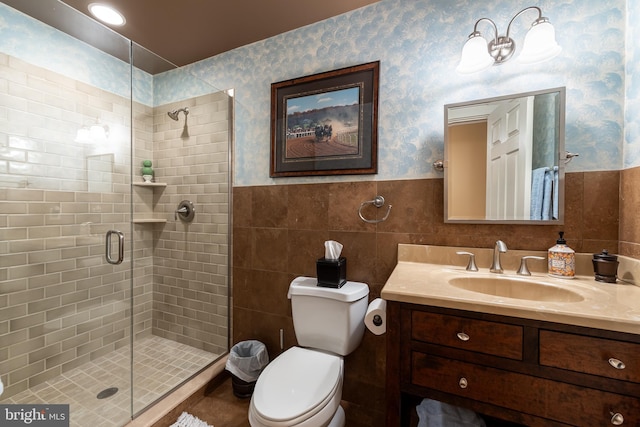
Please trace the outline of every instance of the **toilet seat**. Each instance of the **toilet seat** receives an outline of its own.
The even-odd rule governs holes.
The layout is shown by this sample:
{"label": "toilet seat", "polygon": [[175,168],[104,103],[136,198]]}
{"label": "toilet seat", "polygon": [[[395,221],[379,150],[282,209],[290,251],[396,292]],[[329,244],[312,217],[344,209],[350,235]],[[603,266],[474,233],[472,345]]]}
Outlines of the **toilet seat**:
{"label": "toilet seat", "polygon": [[304,425],[310,418],[314,418],[312,425],[327,425],[335,413],[340,403],[342,389],[343,363],[342,357],[317,350],[313,350],[297,347],[292,347],[272,361],[263,371],[257,381],[250,405],[249,416],[252,425],[285,427]]}

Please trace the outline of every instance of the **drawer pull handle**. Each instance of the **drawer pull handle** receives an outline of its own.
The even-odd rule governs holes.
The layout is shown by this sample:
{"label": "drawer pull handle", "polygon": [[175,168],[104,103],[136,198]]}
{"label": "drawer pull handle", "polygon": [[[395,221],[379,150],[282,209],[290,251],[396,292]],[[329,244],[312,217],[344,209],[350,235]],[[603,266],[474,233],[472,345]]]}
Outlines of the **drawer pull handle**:
{"label": "drawer pull handle", "polygon": [[612,413],[611,424],[618,426],[623,424],[624,422],[624,417],[619,413]]}
{"label": "drawer pull handle", "polygon": [[470,338],[470,336],[463,332],[459,332],[456,334],[458,338],[459,339],[462,341],[466,341],[465,342],[469,340]]}
{"label": "drawer pull handle", "polygon": [[[466,389],[468,385],[468,382],[466,378],[462,377],[459,381],[459,387],[462,389]],[[620,414],[615,414],[618,415]]]}
{"label": "drawer pull handle", "polygon": [[626,366],[623,362],[619,360],[614,358],[610,358],[608,361],[610,365],[616,369],[621,370],[625,369],[627,367]]}

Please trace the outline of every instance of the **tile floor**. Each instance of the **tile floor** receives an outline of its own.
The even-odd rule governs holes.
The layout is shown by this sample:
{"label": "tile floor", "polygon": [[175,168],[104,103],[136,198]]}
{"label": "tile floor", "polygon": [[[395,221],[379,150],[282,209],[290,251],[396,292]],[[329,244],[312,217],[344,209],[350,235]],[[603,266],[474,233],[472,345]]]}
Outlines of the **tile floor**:
{"label": "tile floor", "polygon": [[[129,346],[127,346],[63,374],[56,378],[13,396],[2,403],[37,403],[70,404],[70,427],[118,427],[126,424],[131,418],[130,386],[131,382]],[[166,339],[155,336],[140,338],[134,345],[134,375],[133,379],[135,386],[133,404],[134,413],[138,412],[215,360],[219,355],[214,354]],[[118,387],[118,392],[109,398],[97,399],[98,393],[110,387]]]}

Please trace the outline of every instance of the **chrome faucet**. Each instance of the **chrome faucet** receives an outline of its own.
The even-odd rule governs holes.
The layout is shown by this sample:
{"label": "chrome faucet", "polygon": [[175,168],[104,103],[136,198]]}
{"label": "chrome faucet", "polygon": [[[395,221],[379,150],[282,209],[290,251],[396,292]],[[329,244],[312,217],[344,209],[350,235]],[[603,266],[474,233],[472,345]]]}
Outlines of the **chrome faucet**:
{"label": "chrome faucet", "polygon": [[500,253],[507,253],[507,247],[505,243],[501,240],[497,240],[494,247],[492,264],[490,268],[490,272],[495,273],[504,273],[500,262]]}

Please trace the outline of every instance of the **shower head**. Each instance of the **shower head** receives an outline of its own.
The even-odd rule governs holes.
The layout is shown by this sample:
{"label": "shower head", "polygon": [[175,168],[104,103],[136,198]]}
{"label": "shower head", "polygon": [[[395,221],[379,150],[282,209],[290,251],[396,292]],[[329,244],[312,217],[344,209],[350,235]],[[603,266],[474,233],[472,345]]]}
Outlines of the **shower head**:
{"label": "shower head", "polygon": [[185,116],[186,117],[189,113],[189,111],[187,107],[186,107],[175,110],[174,110],[167,113],[170,118],[176,121],[178,121],[178,116],[180,112],[184,112]]}

